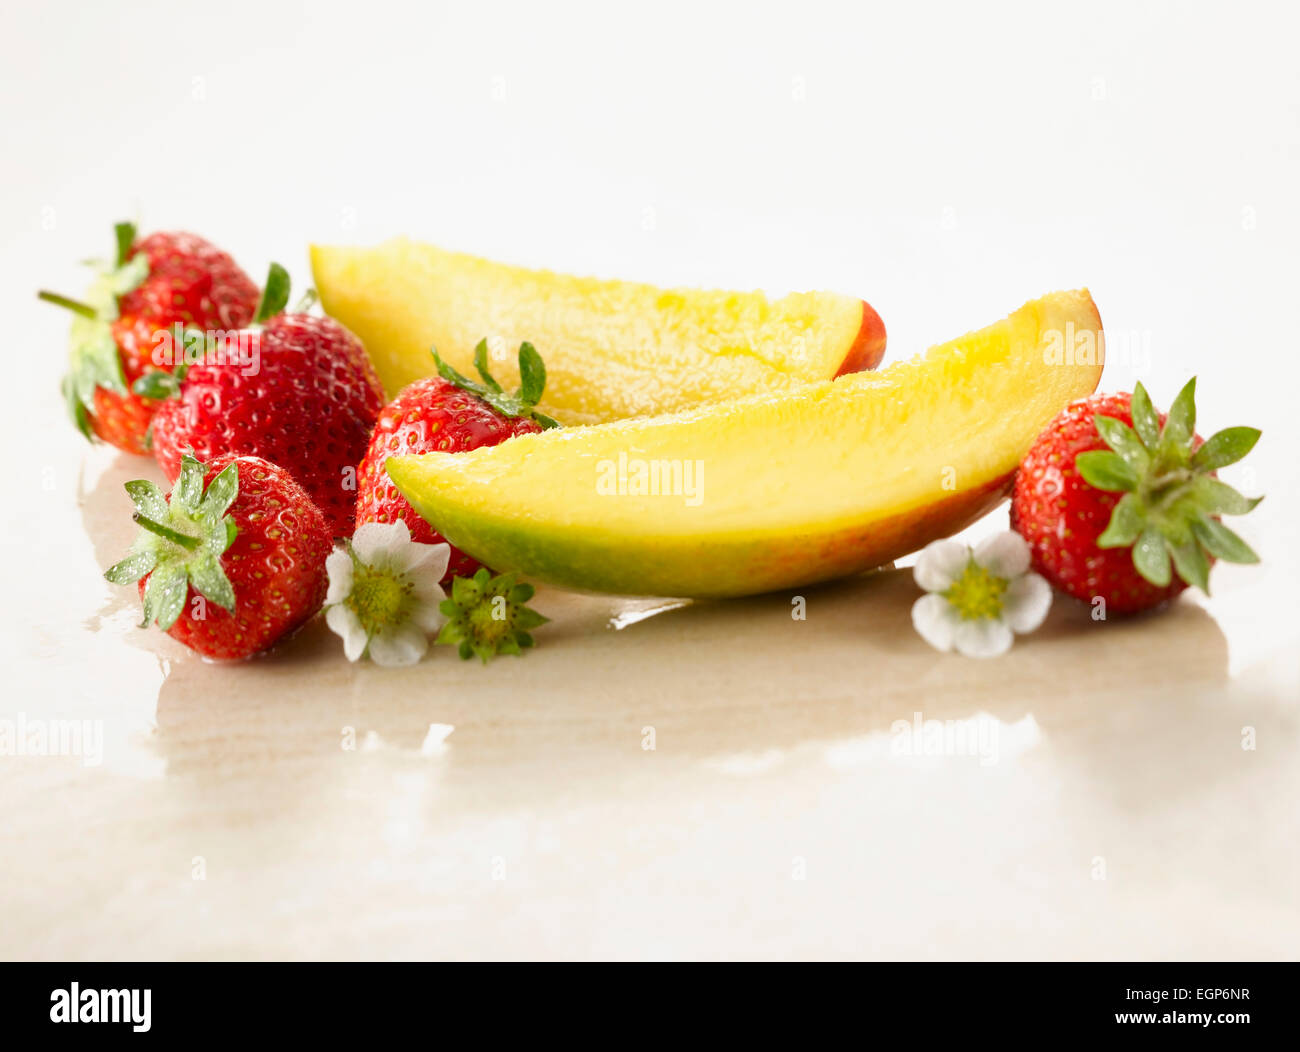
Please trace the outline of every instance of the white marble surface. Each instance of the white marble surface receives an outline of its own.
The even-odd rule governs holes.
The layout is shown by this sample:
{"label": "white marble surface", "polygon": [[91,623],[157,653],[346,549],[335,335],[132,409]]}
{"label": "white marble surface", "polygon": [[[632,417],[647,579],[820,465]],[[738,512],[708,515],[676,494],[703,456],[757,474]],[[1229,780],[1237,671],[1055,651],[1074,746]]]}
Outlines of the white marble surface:
{"label": "white marble surface", "polygon": [[[103,757],[0,757],[2,956],[47,958],[558,957],[1289,957],[1299,939],[1294,636],[1260,654],[1250,615],[1237,625],[1188,599],[1159,617],[1099,626],[1082,609],[1059,602],[1047,625],[996,662],[936,655],[912,633],[907,614],[917,591],[904,570],[807,591],[807,621],[793,621],[789,596],[689,606],[541,593],[535,604],[554,619],[526,658],[464,664],[444,647],[409,671],[347,665],[336,638],[317,623],[266,658],[231,666],[204,662],[156,632],[137,629],[135,596],[96,579],[131,534],[121,482],[148,464],[102,450],[90,456],[77,513],[46,527],[82,550],[45,579],[52,593],[27,619],[11,619],[5,716],[102,720]],[[947,753],[906,755],[895,723],[961,721]],[[1237,663],[1234,633],[1255,658]],[[1255,750],[1242,749],[1244,727],[1254,728]]]}

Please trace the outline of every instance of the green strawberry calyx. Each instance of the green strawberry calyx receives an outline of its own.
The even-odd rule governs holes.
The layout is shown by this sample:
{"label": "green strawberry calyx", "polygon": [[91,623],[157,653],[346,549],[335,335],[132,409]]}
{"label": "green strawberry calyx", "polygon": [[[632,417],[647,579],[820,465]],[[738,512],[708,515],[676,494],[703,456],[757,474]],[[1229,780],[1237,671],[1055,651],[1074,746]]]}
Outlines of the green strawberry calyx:
{"label": "green strawberry calyx", "polygon": [[149,260],[142,254],[130,255],[136,234],[135,224],[124,222],[115,226],[116,254],[113,265],[99,264],[99,273],[82,301],[44,290],[37,293],[40,299],[68,310],[73,314],[69,343],[69,370],[61,385],[69,414],[79,431],[89,439],[93,439],[87,412],[92,409],[95,390],[100,387],[125,397],[127,389],[118,348],[112,332],[112,323],[119,318],[119,298],[139,287],[149,275]]}
{"label": "green strawberry calyx", "polygon": [[518,582],[513,572],[493,577],[486,568],[481,568],[471,577],[455,577],[452,582],[451,595],[440,604],[440,610],[447,618],[434,644],[457,646],[461,658],[467,660],[476,655],[485,663],[498,654],[518,654],[535,645],[530,630],[546,623],[549,619],[525,605],[536,594],[533,585]]}
{"label": "green strawberry calyx", "polygon": [[184,609],[189,587],[217,606],[233,613],[236,596],[220,560],[238,533],[235,521],[226,513],[238,494],[237,463],[229,464],[204,488],[205,466],[190,453],[182,457],[181,471],[168,501],[156,485],[144,479],[124,484],[136,510],[132,518],[142,528],[129,554],[105,573],[105,578],[113,584],[131,584],[148,575],[144,593],[142,628],[156,621],[165,632],[173,626]]}
{"label": "green strawberry calyx", "polygon": [[524,341],[520,346],[518,357],[521,388],[513,394],[507,393],[488,371],[488,342],[484,338],[475,346],[474,365],[483,382],[479,383],[470,380],[441,358],[436,349],[431,350],[439,376],[459,388],[475,395],[505,417],[531,419],[546,429],[559,427],[558,422],[536,409],[544,391],[546,382],[546,369],[540,354],[531,343]]}
{"label": "green strawberry calyx", "polygon": [[1245,458],[1262,433],[1251,427],[1230,427],[1196,445],[1195,377],[1176,396],[1163,425],[1144,386],[1137,384],[1131,399],[1132,426],[1103,414],[1093,417],[1099,434],[1109,448],[1078,454],[1075,466],[1084,480],[1096,489],[1124,494],[1115,506],[1106,529],[1096,541],[1100,549],[1131,547],[1134,569],[1157,588],[1170,585],[1174,571],[1184,581],[1209,595],[1210,558],[1246,564],[1259,562],[1259,557],[1239,536],[1220,522],[1221,515],[1243,515],[1254,509],[1263,498],[1248,498],[1213,476],[1216,470]]}
{"label": "green strawberry calyx", "polygon": [[283,312],[288,302],[291,289],[291,280],[287,271],[280,263],[272,262],[269,266],[267,279],[254,314],[253,325],[260,325]]}

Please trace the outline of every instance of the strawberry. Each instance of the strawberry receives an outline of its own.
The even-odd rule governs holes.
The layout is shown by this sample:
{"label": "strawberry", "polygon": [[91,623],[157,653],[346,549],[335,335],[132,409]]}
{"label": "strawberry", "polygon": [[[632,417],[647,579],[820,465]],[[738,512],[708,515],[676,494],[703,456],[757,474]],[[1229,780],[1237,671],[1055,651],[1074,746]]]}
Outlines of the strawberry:
{"label": "strawberry", "polygon": [[326,564],[333,543],[321,511],[286,471],[262,458],[223,454],[206,465],[186,454],[177,483],[166,498],[152,482],[141,480],[126,483],[141,531],[129,555],[106,572],[105,577],[114,584],[138,583],[144,611],[143,627],[154,621],[173,638],[208,657],[227,659],[244,658],[268,648],[313,616],[322,607],[328,587]]}
{"label": "strawberry", "polygon": [[117,248],[115,267],[102,271],[83,303],[44,290],[39,297],[74,311],[70,369],[62,387],[73,421],[87,438],[95,436],[129,453],[148,453],[148,428],[157,405],[131,389],[138,380],[155,371],[171,372],[175,364],[173,355],[158,355],[163,335],[176,327],[206,331],[237,329],[249,323],[258,301],[258,288],[227,254],[193,233],[158,232],[136,242],[134,224],[122,223],[116,226]]}
{"label": "strawberry", "polygon": [[203,460],[225,453],[241,453],[265,458],[288,470],[318,504],[334,536],[350,535],[355,512],[356,470],[383,402],[383,390],[361,341],[333,319],[300,313],[281,314],[289,294],[287,273],[274,264],[254,320],[264,325],[237,336],[249,350],[243,360],[233,354],[207,356],[187,369],[181,378],[155,376],[140,389],[157,397],[173,395],[158,408],[153,424],[153,450],[167,477],[176,479],[184,452],[191,450]]}
{"label": "strawberry", "polygon": [[1141,383],[1132,394],[1097,395],[1071,403],[1042,433],[1022,461],[1014,486],[1010,523],[1030,544],[1033,568],[1063,592],[1088,602],[1102,599],[1108,612],[1131,615],[1166,603],[1192,584],[1209,593],[1208,575],[1215,558],[1238,563],[1258,563],[1258,556],[1219,519],[1252,511],[1262,498],[1248,499],[1216,478],[1216,469],[1240,460],[1253,448],[1261,433],[1250,427],[1228,428],[1203,441],[1195,433],[1195,378],[1178,394],[1166,417],[1157,413]]}
{"label": "strawberry", "polygon": [[[463,452],[559,425],[535,409],[545,387],[545,366],[532,344],[523,343],[518,354],[522,387],[515,395],[506,394],[487,370],[487,343],[482,340],[476,348],[475,365],[483,381],[482,385],[468,380],[434,353],[439,375],[413,382],[381,411],[360,469],[355,523],[405,521],[413,540],[422,543],[445,543],[437,531],[417,514],[388,477],[384,466],[391,455],[436,452]],[[451,557],[443,583],[473,575],[481,564],[452,546]]]}

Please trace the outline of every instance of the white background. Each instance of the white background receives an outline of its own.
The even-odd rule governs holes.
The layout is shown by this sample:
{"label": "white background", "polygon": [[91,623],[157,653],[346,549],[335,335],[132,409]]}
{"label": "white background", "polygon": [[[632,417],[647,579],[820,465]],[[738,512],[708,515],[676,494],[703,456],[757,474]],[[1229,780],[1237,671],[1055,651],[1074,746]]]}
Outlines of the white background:
{"label": "white background", "polygon": [[51,662],[100,668],[110,691],[155,663],[151,654],[72,624],[106,586],[75,505],[86,463],[101,472],[113,453],[91,455],[65,422],[58,392],[68,319],[34,299],[39,285],[78,294],[86,278],[76,260],[110,251],[113,221],[136,217],[144,230],[186,227],[217,241],[259,279],[272,258],[286,263],[302,288],[310,240],[369,243],[399,233],[510,262],[674,285],[842,291],[867,298],[887,322],[891,359],[984,325],[1051,289],[1088,285],[1100,307],[1111,349],[1102,388],[1121,391],[1141,377],[1162,407],[1190,375],[1199,375],[1201,433],[1246,422],[1265,429],[1258,451],[1228,478],[1269,498],[1240,529],[1265,557],[1263,568],[1219,567],[1209,610],[1228,638],[1234,669],[1267,663],[1271,688],[1295,695],[1297,627],[1297,291],[1300,287],[1300,82],[1295,5],[1280,3],[706,4],[234,3],[189,5],[138,2],[6,4],[0,19],[0,231],[7,397],[0,413],[5,458],[3,663],[16,697],[49,693]]}
{"label": "white background", "polygon": [[[1143,378],[1160,406],[1197,373],[1202,432],[1245,422],[1266,430],[1249,468],[1228,476],[1270,500],[1242,531],[1270,556],[1272,584],[1294,584],[1295,384],[1300,375],[1295,320],[1300,274],[1300,77],[1294,8],[1282,3],[898,4],[538,4],[235,3],[214,7],[138,2],[106,5],[61,3],[6,8],[0,42],[0,96],[4,103],[3,270],[12,369],[23,393],[4,417],[6,448],[24,448],[23,478],[34,483],[77,462],[79,442],[62,424],[57,394],[67,320],[31,295],[38,284],[77,293],[86,279],[75,260],[108,251],[114,219],[136,217],[144,229],[188,227],[220,243],[259,279],[271,258],[283,261],[303,286],[310,240],[369,243],[400,232],[505,261],[662,283],[782,290],[825,288],[866,297],[885,318],[893,358],[980,326],[1053,288],[1090,286],[1108,332],[1110,358],[1102,388],[1120,390]],[[1221,573],[1227,592],[1264,587],[1263,574]],[[31,516],[12,501],[5,511],[12,535],[28,536]]]}

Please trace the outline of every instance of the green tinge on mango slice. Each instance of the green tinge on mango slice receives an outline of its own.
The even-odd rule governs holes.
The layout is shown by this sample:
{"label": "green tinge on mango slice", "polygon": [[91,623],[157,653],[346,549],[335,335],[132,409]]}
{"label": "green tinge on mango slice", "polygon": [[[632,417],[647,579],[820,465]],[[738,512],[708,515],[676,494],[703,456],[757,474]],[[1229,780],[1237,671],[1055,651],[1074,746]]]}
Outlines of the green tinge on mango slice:
{"label": "green tinge on mango slice", "polygon": [[857,373],[766,395],[737,399],[672,415],[549,431],[466,453],[396,457],[388,461],[389,475],[418,511],[454,544],[498,571],[513,571],[566,588],[622,594],[703,597],[737,596],[804,585],[878,567],[968,525],[1003,500],[1018,462],[1042,429],[1068,402],[1096,390],[1105,349],[1099,315],[1087,290],[1051,294],[978,331],[873,373]]}

